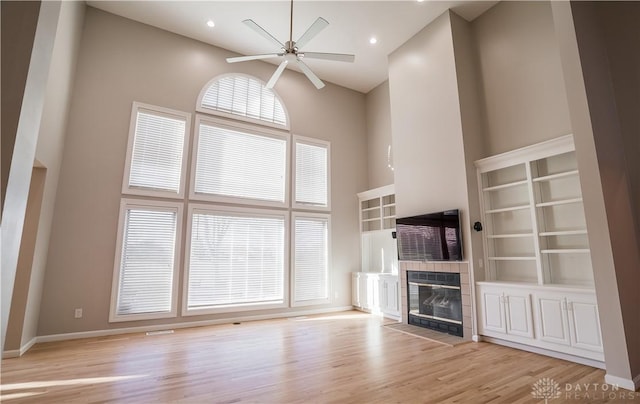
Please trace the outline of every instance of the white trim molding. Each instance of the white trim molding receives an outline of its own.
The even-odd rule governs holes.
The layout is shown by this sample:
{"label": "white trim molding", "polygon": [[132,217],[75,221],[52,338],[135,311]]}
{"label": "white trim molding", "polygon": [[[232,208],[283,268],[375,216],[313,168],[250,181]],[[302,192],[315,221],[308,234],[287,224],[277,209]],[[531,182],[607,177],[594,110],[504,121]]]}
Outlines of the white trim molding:
{"label": "white trim molding", "polygon": [[25,353],[37,342],[38,337],[34,337],[29,341],[18,349],[12,350],[7,350],[2,353],[2,358],[5,359],[12,358],[16,358],[21,356]]}
{"label": "white trim molding", "polygon": [[605,376],[605,382],[612,385],[616,385],[622,388],[627,390],[634,391],[640,389],[640,375],[638,375],[633,379],[628,379],[612,375],[607,373]]}
{"label": "white trim molding", "polygon": [[[24,354],[33,344],[37,343],[61,341],[89,338],[135,333],[186,328],[209,326],[239,322],[254,321],[285,318],[294,318],[302,316],[334,313],[338,312],[353,311],[352,305],[299,311],[292,311],[280,313],[239,317],[210,320],[163,324],[148,326],[129,327],[59,334],[46,335],[36,337],[26,345],[20,349],[20,355]],[[5,356],[11,354],[15,355],[14,351],[5,351],[2,357],[18,357],[16,356]]]}

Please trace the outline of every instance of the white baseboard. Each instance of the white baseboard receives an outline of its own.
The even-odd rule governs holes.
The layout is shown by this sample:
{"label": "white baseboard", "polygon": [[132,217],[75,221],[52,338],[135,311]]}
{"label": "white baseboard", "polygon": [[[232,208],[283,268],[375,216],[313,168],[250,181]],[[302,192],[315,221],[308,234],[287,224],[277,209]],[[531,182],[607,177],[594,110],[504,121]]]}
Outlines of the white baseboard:
{"label": "white baseboard", "polygon": [[526,351],[569,361],[585,365],[602,369],[605,369],[605,363],[600,361],[595,360],[572,355],[527,345],[486,336],[482,336],[482,340],[488,342]]}
{"label": "white baseboard", "polygon": [[609,384],[616,385],[624,389],[632,391],[637,391],[640,387],[640,374],[633,379],[628,379],[608,374],[605,374],[605,382]]}
{"label": "white baseboard", "polygon": [[4,359],[20,357],[21,356],[26,352],[37,342],[38,337],[34,337],[29,341],[18,349],[12,350],[7,350],[2,353],[2,358]]}
{"label": "white baseboard", "polygon": [[471,336],[473,337],[471,338],[473,342],[481,342],[483,341],[483,337],[480,335],[475,334]]}
{"label": "white baseboard", "polygon": [[[88,338],[123,334],[173,329],[197,327],[251,321],[263,320],[292,317],[348,311],[353,310],[353,306],[342,306],[336,307],[270,314],[230,318],[176,323],[171,323],[156,325],[118,328],[81,332],[57,334],[40,336],[36,337],[27,349],[35,343],[59,341]],[[3,356],[9,352],[13,351],[4,351]],[[26,350],[18,355],[22,355]]]}

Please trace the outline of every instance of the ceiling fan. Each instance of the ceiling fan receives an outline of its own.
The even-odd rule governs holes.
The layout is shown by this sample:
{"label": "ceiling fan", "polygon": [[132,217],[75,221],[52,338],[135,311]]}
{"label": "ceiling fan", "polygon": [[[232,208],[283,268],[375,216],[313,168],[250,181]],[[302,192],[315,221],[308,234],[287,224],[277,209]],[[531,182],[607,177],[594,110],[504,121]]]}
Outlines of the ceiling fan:
{"label": "ceiling fan", "polygon": [[267,88],[273,88],[283,71],[289,63],[296,63],[309,80],[314,84],[317,89],[324,87],[324,84],[319,78],[302,60],[303,58],[312,59],[319,59],[346,62],[354,62],[355,56],[351,54],[325,53],[315,52],[303,52],[299,50],[303,47],[321,31],[330,24],[320,16],[295,43],[292,38],[293,24],[293,0],[291,0],[289,40],[283,44],[263,28],[250,19],[244,20],[243,23],[268,40],[273,44],[278,46],[279,51],[273,53],[226,58],[228,63],[242,62],[253,60],[274,58],[279,57],[284,58],[266,85]]}

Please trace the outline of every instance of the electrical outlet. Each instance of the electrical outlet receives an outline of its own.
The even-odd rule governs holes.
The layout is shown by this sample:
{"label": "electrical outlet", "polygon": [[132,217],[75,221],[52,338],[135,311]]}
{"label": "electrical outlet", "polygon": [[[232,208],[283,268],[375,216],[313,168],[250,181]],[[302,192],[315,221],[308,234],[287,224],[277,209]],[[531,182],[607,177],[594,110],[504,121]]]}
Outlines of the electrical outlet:
{"label": "electrical outlet", "polygon": [[83,309],[81,308],[76,308],[74,314],[74,318],[78,319],[83,317]]}
{"label": "electrical outlet", "polygon": [[479,258],[478,263],[479,268],[483,268],[483,261],[484,260],[480,259]]}
{"label": "electrical outlet", "polygon": [[338,298],[338,293],[336,290],[334,293],[334,300],[337,300]]}

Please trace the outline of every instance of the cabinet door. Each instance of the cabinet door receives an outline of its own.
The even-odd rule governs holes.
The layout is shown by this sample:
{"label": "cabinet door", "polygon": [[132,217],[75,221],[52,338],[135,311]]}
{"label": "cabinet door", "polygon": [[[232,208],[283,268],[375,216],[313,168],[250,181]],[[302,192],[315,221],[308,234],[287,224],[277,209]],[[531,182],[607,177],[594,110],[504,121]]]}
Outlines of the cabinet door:
{"label": "cabinet door", "polygon": [[566,345],[570,344],[568,321],[566,314],[566,303],[563,295],[550,294],[544,293],[536,293],[536,313],[538,320],[538,332],[540,340],[555,343]]}
{"label": "cabinet door", "polygon": [[506,333],[505,312],[503,301],[503,294],[501,291],[490,289],[480,289],[480,305],[482,320],[481,324],[482,329],[479,331],[492,331],[502,333]]}
{"label": "cabinet door", "polygon": [[352,273],[352,282],[351,286],[352,286],[351,290],[352,296],[352,305],[356,307],[361,307],[360,293],[360,289],[359,285],[360,275],[357,273]]}
{"label": "cabinet door", "polygon": [[506,318],[506,332],[509,334],[530,338],[534,338],[531,299],[530,294],[514,292],[509,291],[505,292]]}
{"label": "cabinet door", "polygon": [[398,283],[397,276],[391,275],[380,275],[380,305],[382,312],[394,315],[399,315],[398,287]]}
{"label": "cabinet door", "polygon": [[583,295],[567,295],[567,303],[571,340],[571,344],[575,347],[599,352],[603,351],[597,305],[595,300],[595,296]]}

